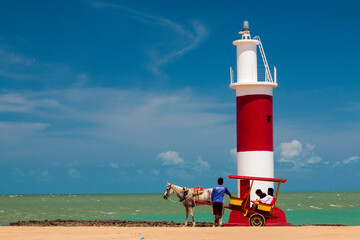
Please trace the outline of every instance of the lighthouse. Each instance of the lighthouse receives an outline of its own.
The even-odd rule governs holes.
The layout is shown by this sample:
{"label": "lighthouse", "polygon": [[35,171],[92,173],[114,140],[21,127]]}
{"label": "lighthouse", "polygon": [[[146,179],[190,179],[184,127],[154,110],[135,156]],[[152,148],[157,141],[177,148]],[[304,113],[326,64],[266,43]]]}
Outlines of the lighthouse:
{"label": "lighthouse", "polygon": [[[236,90],[236,106],[237,148],[237,175],[242,176],[248,176],[274,178],[273,130],[273,91],[278,85],[276,81],[276,68],[273,69],[273,73],[270,71],[262,44],[258,36],[251,38],[248,21],[245,20],[243,30],[239,32],[241,38],[232,42],[236,47],[236,60],[237,58],[236,74],[234,74],[234,70],[230,67],[230,88]],[[255,194],[255,189],[261,189],[265,194],[269,187],[274,187],[272,182],[266,182],[256,181],[253,186],[250,195],[251,200],[258,198]],[[238,193],[239,197],[247,192],[250,184],[249,180],[238,180]],[[258,67],[258,60],[257,51],[258,47],[261,55],[263,65]]]}

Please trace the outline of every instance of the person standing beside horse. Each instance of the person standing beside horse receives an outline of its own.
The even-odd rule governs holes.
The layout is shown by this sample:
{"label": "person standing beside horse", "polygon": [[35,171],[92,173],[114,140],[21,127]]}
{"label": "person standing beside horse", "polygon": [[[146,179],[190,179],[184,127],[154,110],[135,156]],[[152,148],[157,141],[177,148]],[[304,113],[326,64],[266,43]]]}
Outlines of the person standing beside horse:
{"label": "person standing beside horse", "polygon": [[211,196],[212,202],[212,209],[213,215],[215,215],[214,227],[219,226],[219,220],[222,216],[224,212],[223,198],[225,193],[229,195],[231,198],[231,195],[227,187],[222,185],[223,183],[223,178],[219,178],[218,181],[218,185],[213,188]]}

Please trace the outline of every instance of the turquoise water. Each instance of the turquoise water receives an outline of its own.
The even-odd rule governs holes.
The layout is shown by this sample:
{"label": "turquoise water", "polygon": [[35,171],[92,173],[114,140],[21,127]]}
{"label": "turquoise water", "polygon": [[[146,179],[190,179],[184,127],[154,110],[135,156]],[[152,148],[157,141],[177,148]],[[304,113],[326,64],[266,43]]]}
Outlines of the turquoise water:
{"label": "turquoise water", "polygon": [[[0,195],[0,225],[5,225],[11,222],[23,220],[43,220],[66,219],[78,219],[85,220],[98,219],[111,220],[115,219],[126,220],[143,220],[183,222],[185,211],[182,205],[175,196],[171,196],[170,200],[164,200],[161,194],[52,194],[47,195]],[[300,192],[298,193],[281,193],[279,197],[278,206],[286,213],[288,221],[295,225],[308,224],[333,224],[360,225],[360,192]],[[209,206],[201,206],[195,208],[194,213],[195,217],[195,221],[204,221],[209,222],[213,221]],[[225,211],[224,222],[227,222],[229,215],[229,211]]]}

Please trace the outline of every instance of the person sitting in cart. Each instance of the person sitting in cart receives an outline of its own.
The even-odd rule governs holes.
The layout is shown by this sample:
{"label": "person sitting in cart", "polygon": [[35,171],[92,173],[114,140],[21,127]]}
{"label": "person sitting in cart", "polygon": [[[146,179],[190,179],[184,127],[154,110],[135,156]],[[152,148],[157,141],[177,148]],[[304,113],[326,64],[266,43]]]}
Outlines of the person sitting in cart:
{"label": "person sitting in cart", "polygon": [[267,192],[269,197],[270,195],[272,198],[276,198],[273,196],[274,190],[273,188],[268,188],[268,192]]}
{"label": "person sitting in cart", "polygon": [[219,178],[218,181],[218,185],[213,188],[211,196],[212,202],[212,212],[215,216],[214,227],[219,226],[219,220],[222,216],[224,211],[223,198],[225,193],[229,195],[231,198],[231,195],[227,187],[222,185],[223,183],[223,178]]}
{"label": "person sitting in cart", "polygon": [[[250,201],[253,203],[252,208],[254,210],[256,210],[259,203],[262,202],[260,203],[270,204],[272,201],[274,197],[271,195],[267,195],[264,193],[259,189],[257,189],[255,193],[261,198],[253,201]],[[272,191],[271,194],[273,194],[273,190],[271,187]],[[268,190],[268,194],[269,192],[270,187]]]}

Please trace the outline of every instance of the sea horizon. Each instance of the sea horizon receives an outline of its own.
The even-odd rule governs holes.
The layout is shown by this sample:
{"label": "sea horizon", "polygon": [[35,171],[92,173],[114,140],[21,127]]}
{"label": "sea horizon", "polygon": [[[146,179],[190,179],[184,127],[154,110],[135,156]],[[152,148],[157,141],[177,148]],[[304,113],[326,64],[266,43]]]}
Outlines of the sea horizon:
{"label": "sea horizon", "polygon": [[[106,194],[110,194],[108,195],[115,194],[162,194],[165,190],[164,188],[164,191],[160,192],[120,192],[116,193],[102,192],[91,193],[91,192],[84,193],[72,192],[66,192],[62,193],[60,192],[42,193],[0,193],[0,195],[52,195],[50,194],[57,195],[75,194],[79,195],[81,194],[86,195],[91,194],[96,195],[101,194],[99,195]],[[323,193],[328,192],[360,192],[360,190],[312,190],[306,191],[302,190],[300,191],[282,191],[279,193],[304,193],[319,192]],[[236,192],[231,192],[233,195],[238,193]]]}

